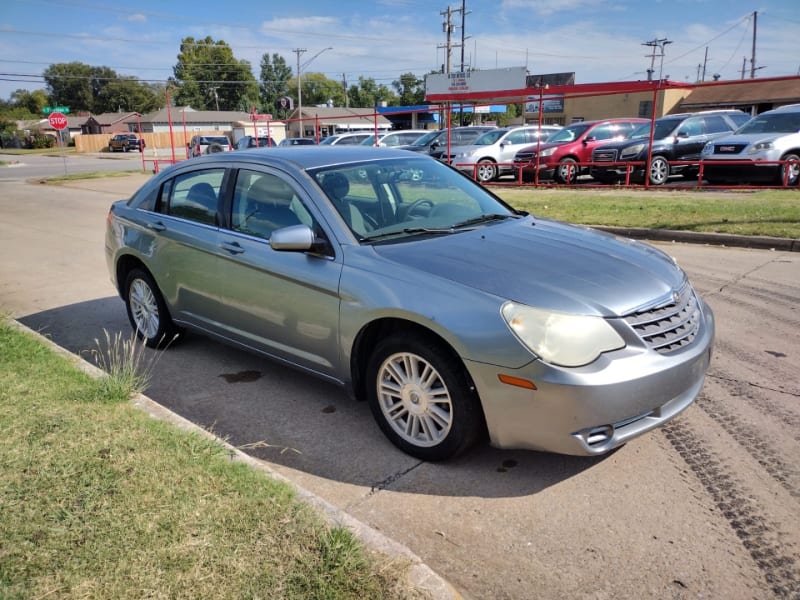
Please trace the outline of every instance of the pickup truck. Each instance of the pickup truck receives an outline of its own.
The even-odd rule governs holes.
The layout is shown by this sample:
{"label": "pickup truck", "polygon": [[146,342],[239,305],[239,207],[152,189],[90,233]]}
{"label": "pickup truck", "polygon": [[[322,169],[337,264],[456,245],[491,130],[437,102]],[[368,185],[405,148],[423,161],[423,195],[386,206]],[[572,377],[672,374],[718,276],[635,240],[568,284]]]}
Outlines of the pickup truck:
{"label": "pickup truck", "polygon": [[137,135],[132,133],[128,134],[116,134],[109,140],[108,147],[109,152],[121,151],[126,152],[131,150],[138,151],[142,151],[144,147],[144,141],[142,138],[140,146],[140,140]]}

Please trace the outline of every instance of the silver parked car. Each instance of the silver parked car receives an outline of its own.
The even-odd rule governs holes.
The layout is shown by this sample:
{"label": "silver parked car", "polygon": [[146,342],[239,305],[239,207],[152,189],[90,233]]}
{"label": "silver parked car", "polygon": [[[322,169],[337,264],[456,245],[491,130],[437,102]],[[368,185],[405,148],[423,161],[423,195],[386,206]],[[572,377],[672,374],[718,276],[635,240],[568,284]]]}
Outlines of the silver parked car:
{"label": "silver parked car", "polygon": [[[800,181],[800,104],[793,104],[762,113],[753,118],[734,133],[717,139],[705,145],[702,152],[705,179],[710,183],[753,181],[767,181],[777,185],[798,185]],[[786,161],[782,165],[774,161]]]}
{"label": "silver parked car", "polygon": [[488,182],[505,173],[511,173],[515,171],[513,163],[517,152],[525,147],[535,143],[539,140],[544,141],[551,135],[562,128],[556,126],[544,125],[540,128],[536,126],[524,126],[499,128],[486,132],[475,140],[471,145],[451,147],[448,155],[449,163],[458,169],[475,176],[478,181]]}
{"label": "silver parked car", "polygon": [[313,146],[271,152],[220,153],[177,164],[156,175],[129,199],[113,203],[107,220],[106,257],[110,275],[126,305],[131,324],[150,347],[159,347],[189,329],[277,360],[340,385],[368,403],[381,430],[402,450],[424,460],[444,460],[466,449],[486,432],[495,447],[536,449],[578,455],[600,455],[669,420],[690,405],[701,390],[715,335],[713,314],[669,255],[645,244],[533,216],[513,209],[474,181],[435,159],[403,150],[354,147],[321,149]]}

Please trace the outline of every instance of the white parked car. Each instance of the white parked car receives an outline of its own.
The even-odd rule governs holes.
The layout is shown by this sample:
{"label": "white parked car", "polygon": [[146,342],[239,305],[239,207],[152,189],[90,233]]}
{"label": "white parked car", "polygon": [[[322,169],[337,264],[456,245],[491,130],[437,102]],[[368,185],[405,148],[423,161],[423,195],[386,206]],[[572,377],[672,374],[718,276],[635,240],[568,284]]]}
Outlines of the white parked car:
{"label": "white parked car", "polygon": [[426,134],[431,133],[427,130],[401,130],[397,131],[378,133],[376,142],[376,136],[373,134],[361,142],[361,145],[369,146],[392,147],[401,146],[411,144]]}
{"label": "white parked car", "polygon": [[359,132],[334,134],[321,140],[319,145],[323,146],[332,145],[358,145],[365,139],[374,134],[374,132],[366,131]]}
{"label": "white parked car", "polygon": [[513,164],[516,153],[540,139],[544,142],[553,132],[560,131],[561,127],[544,125],[540,128],[536,126],[523,126],[500,128],[489,131],[477,138],[472,145],[451,147],[447,162],[456,168],[474,176],[479,182],[487,182],[497,178],[501,174],[514,172]]}

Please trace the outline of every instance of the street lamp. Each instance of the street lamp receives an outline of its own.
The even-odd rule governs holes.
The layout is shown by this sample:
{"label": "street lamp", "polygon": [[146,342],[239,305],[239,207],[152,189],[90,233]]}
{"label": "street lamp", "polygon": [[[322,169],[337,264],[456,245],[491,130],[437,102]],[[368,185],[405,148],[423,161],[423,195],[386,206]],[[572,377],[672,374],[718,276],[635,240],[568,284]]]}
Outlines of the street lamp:
{"label": "street lamp", "polygon": [[306,52],[306,48],[297,48],[293,50],[297,55],[297,85],[298,103],[299,125],[299,136],[304,138],[304,133],[302,115],[301,75],[301,69],[306,67],[315,59],[325,51],[334,49],[332,47],[328,47],[321,50],[303,64],[300,64],[300,57],[302,53]]}

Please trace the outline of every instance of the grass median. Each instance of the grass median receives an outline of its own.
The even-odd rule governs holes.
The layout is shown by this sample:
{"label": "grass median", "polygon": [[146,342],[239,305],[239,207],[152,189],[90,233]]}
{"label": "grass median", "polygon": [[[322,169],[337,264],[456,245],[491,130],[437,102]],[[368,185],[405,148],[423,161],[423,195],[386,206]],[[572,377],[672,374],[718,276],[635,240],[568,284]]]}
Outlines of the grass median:
{"label": "grass median", "polygon": [[641,228],[767,236],[800,239],[800,190],[728,191],[677,191],[657,190],[633,192],[625,189],[564,191],[551,189],[517,188],[496,186],[492,190],[511,205],[539,216],[581,224]]}
{"label": "grass median", "polygon": [[233,462],[223,445],[154,419],[127,403],[137,379],[90,377],[36,339],[1,320],[0,329],[0,598],[297,598],[342,599],[419,597],[405,582],[405,563],[370,553],[346,529],[329,526],[284,483],[275,481],[242,463]]}

